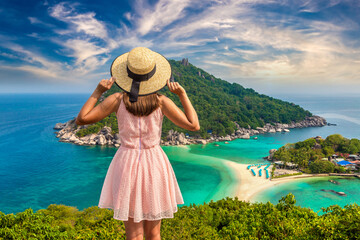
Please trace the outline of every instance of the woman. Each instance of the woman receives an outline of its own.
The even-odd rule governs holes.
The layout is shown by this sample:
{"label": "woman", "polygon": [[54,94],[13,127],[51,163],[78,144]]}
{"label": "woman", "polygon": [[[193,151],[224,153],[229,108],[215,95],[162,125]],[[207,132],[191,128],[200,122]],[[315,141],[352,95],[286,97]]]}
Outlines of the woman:
{"label": "woman", "polygon": [[[114,219],[124,221],[127,239],[143,239],[144,234],[146,239],[160,239],[161,218],[172,218],[174,213],[178,211],[177,204],[184,203],[176,178],[168,158],[160,146],[161,131],[163,116],[165,116],[178,126],[191,131],[198,131],[200,127],[197,115],[183,87],[177,82],[170,82],[171,68],[167,60],[161,55],[146,48],[138,47],[116,58],[111,67],[112,79],[101,80],[94,92],[84,105],[78,115],[76,121],[77,125],[83,125],[98,122],[115,111],[117,117],[121,144],[110,165],[103,186],[98,207],[103,208],[110,208],[114,210]],[[172,100],[165,96],[157,93],[161,89],[167,85],[170,91],[179,97],[186,114],[178,108]],[[114,82],[125,92],[112,94],[94,108],[94,106],[104,91],[109,90]]]}

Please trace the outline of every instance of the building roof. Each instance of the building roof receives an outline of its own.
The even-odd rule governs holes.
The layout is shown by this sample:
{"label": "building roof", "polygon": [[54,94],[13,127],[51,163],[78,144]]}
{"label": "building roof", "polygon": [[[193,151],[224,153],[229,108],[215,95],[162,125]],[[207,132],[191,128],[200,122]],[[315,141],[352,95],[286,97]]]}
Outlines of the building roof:
{"label": "building roof", "polygon": [[360,164],[360,160],[356,160],[354,161],[349,161],[353,164],[358,164],[359,165]]}
{"label": "building roof", "polygon": [[343,166],[347,165],[352,164],[352,163],[344,160],[337,163],[338,164]]}

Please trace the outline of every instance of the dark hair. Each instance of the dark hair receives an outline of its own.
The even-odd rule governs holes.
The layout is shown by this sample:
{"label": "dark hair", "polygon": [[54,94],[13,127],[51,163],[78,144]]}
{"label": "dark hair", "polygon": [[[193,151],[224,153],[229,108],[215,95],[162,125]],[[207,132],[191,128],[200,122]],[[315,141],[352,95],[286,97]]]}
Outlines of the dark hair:
{"label": "dark hair", "polygon": [[129,93],[125,92],[123,92],[123,96],[122,100],[124,101],[126,108],[129,112],[136,116],[147,116],[150,114],[159,107],[160,107],[160,103],[158,97],[162,95],[163,94],[155,93],[144,96],[138,96],[138,100],[135,102],[130,102],[129,99]]}

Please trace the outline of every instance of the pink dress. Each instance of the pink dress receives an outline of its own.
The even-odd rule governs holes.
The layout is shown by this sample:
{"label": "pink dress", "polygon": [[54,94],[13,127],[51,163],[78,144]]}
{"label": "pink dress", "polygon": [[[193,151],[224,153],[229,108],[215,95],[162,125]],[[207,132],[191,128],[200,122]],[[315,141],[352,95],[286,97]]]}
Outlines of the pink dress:
{"label": "pink dress", "polygon": [[125,104],[121,100],[117,115],[121,145],[114,156],[110,164],[104,181],[98,206],[100,208],[109,208],[114,210],[114,214],[113,218],[118,220],[127,221],[129,217],[134,218],[134,222],[139,222],[143,220],[158,220],[164,218],[173,218],[178,209],[177,204],[184,204],[183,199],[175,174],[167,156],[160,145],[163,116],[160,106],[149,115],[140,117],[134,115],[127,111]]}

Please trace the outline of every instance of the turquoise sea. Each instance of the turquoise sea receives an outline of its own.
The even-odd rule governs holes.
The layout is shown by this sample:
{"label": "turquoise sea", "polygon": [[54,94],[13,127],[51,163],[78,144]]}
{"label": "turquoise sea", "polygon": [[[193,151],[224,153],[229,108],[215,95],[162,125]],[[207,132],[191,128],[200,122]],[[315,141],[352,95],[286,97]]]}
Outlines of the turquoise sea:
{"label": "turquoise sea", "polygon": [[[101,188],[109,165],[117,149],[112,147],[91,146],[80,146],[59,142],[54,133],[53,126],[59,122],[64,122],[76,116],[90,94],[0,94],[0,211],[7,214],[23,211],[28,208],[36,210],[44,208],[53,203],[74,206],[81,210],[98,204]],[[333,97],[275,96],[281,99],[291,101],[318,115],[325,117],[330,122],[338,125],[300,129],[291,129],[290,133],[283,134],[279,133],[260,135],[257,140],[252,139],[246,140],[238,139],[226,144],[219,142],[220,147],[215,147],[213,143],[205,145],[176,146],[163,146],[164,150],[168,156],[175,172],[186,206],[191,203],[200,204],[225,197],[232,187],[233,177],[222,161],[224,159],[242,163],[265,162],[261,158],[267,155],[270,149],[279,147],[288,142],[294,142],[318,135],[323,137],[335,133],[339,133],[348,138],[360,138],[360,97]],[[263,192],[256,197],[256,201],[270,201],[276,203],[281,197],[291,191],[295,194],[298,205],[308,207],[319,210],[321,206],[328,206],[332,204],[343,205],[354,202],[360,203],[360,179],[341,179],[341,185],[332,187],[341,189],[349,195],[339,200],[339,197],[318,190],[322,188],[329,188],[329,182],[325,179],[304,179],[281,185]]]}

